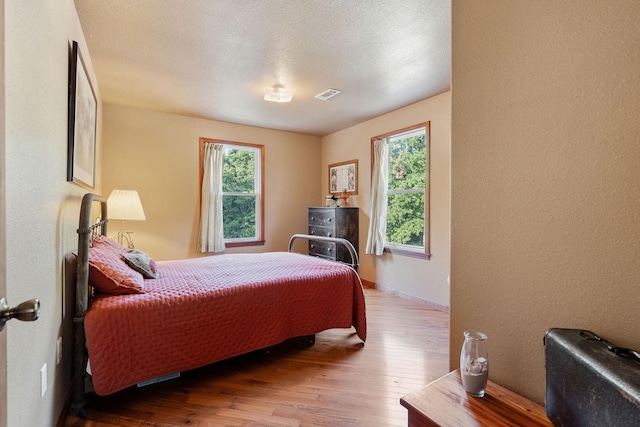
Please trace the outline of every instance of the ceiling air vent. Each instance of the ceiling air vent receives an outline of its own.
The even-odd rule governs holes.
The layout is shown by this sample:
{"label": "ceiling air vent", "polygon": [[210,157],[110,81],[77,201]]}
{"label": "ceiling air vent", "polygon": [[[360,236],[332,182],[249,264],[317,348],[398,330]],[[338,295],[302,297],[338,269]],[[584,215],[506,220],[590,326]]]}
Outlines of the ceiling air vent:
{"label": "ceiling air vent", "polygon": [[329,99],[339,94],[342,91],[335,89],[330,88],[326,90],[315,96],[316,99],[322,100],[324,101]]}

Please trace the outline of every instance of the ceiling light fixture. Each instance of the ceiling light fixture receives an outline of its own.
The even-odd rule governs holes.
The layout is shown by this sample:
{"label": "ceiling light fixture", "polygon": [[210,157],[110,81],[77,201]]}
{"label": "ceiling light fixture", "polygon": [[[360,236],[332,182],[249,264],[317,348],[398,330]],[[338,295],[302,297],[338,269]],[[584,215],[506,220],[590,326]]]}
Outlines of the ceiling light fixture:
{"label": "ceiling light fixture", "polygon": [[280,85],[276,85],[272,88],[265,90],[264,100],[272,102],[290,102],[293,95],[293,91],[284,90],[284,86]]}
{"label": "ceiling light fixture", "polygon": [[341,93],[341,91],[336,89],[334,89],[330,88],[326,90],[315,96],[316,99],[322,100],[324,101],[329,99]]}

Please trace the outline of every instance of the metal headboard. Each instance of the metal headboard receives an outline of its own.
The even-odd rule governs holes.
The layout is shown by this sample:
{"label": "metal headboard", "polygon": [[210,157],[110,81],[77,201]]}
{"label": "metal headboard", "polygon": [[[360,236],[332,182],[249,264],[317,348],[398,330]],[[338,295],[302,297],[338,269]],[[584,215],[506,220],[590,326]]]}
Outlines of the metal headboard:
{"label": "metal headboard", "polygon": [[[75,337],[73,391],[71,409],[82,418],[86,417],[84,373],[86,361],[84,318],[89,305],[89,286],[88,282],[89,270],[88,256],[93,237],[97,234],[107,235],[107,200],[101,196],[87,192],[83,197],[79,216],[77,262],[76,283],[76,299],[74,320],[75,328]],[[94,202],[99,202],[101,207],[100,220],[92,224],[91,215]]]}

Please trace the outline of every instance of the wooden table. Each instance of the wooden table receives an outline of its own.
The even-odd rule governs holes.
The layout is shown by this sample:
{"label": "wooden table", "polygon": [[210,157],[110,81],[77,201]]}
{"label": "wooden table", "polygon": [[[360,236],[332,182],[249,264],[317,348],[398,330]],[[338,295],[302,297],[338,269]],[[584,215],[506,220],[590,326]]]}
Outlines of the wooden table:
{"label": "wooden table", "polygon": [[401,398],[400,404],[408,409],[408,427],[444,426],[462,426],[467,427],[482,426],[553,426],[547,418],[543,407],[490,381],[488,382],[485,396],[481,398],[473,397],[464,391],[459,370],[451,372],[421,389]]}

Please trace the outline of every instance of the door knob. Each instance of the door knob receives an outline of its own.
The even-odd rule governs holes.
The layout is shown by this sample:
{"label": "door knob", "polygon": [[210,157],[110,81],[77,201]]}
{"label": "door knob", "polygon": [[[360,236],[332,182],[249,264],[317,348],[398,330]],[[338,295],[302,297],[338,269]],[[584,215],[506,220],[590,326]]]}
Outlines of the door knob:
{"label": "door knob", "polygon": [[6,321],[15,318],[22,321],[33,321],[38,320],[40,308],[40,303],[38,299],[32,299],[24,302],[15,307],[9,307],[5,298],[0,298],[0,332],[4,329]]}

